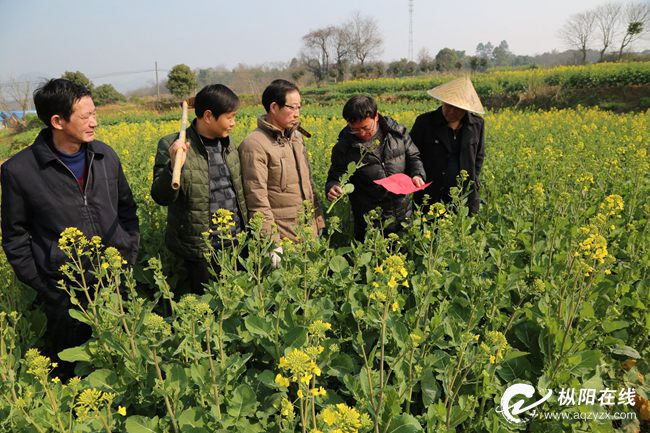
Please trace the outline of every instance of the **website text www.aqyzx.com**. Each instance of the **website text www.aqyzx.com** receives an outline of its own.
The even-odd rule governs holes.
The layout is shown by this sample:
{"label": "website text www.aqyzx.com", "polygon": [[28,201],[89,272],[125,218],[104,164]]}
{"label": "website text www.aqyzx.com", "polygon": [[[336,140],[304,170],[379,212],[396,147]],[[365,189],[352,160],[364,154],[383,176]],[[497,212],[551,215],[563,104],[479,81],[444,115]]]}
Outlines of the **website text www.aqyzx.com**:
{"label": "website text www.aqyzx.com", "polygon": [[637,418],[637,414],[634,412],[615,412],[611,413],[603,412],[540,412],[539,417],[540,419],[549,420],[564,420],[603,421],[626,420],[633,420]]}

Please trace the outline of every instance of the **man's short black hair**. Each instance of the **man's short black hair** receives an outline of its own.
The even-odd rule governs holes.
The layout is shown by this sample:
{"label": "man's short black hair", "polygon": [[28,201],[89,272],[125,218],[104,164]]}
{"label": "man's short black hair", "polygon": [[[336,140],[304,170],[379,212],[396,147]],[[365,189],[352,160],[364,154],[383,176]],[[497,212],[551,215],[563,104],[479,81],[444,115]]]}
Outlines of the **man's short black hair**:
{"label": "man's short black hair", "polygon": [[89,89],[81,85],[68,80],[60,79],[52,79],[42,84],[34,91],[33,98],[38,117],[52,130],[51,118],[56,114],[68,122],[73,111],[74,104],[86,96],[92,97]]}
{"label": "man's short black hair", "polygon": [[373,98],[365,95],[355,95],[347,101],[343,109],[343,118],[350,123],[354,123],[369,118],[374,118],[377,113],[377,105]]}
{"label": "man's short black hair", "polygon": [[233,91],[223,84],[212,84],[204,87],[196,96],[194,102],[195,111],[197,118],[202,118],[207,110],[210,110],[216,119],[222,114],[232,112],[238,110],[241,105],[240,99]]}
{"label": "man's short black hair", "polygon": [[270,107],[273,102],[276,102],[282,108],[286,102],[286,95],[293,91],[299,91],[298,86],[284,79],[275,79],[264,91],[262,97],[262,103],[267,113],[270,112]]}

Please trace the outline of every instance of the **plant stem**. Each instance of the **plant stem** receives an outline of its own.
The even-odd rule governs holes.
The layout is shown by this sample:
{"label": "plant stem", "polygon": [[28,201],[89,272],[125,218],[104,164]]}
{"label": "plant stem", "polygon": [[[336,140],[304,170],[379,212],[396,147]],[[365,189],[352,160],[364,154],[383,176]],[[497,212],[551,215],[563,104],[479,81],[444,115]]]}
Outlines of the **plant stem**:
{"label": "plant stem", "polygon": [[217,410],[218,418],[221,419],[220,402],[218,387],[216,381],[216,375],[213,361],[211,352],[210,343],[211,342],[209,326],[206,329],[207,349],[208,353],[208,357],[210,365],[210,369],[213,387],[213,391],[215,404]]}
{"label": "plant stem", "polygon": [[[165,394],[164,398],[167,410],[171,418],[173,427],[175,432],[179,433],[179,429],[176,421],[174,412],[172,408],[168,397]],[[153,347],[152,352],[154,363],[158,377],[161,383],[165,383],[164,382],[157,358],[157,352],[155,347]]]}
{"label": "plant stem", "polygon": [[107,432],[107,433],[111,433],[111,431],[110,426],[109,426],[104,418],[98,410],[97,412],[100,420]]}

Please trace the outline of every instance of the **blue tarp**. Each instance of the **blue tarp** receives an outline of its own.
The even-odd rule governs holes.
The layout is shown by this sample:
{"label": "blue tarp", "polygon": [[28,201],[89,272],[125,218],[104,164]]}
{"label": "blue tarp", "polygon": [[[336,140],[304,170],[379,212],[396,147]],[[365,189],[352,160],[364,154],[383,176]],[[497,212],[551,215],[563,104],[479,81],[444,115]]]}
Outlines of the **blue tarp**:
{"label": "blue tarp", "polygon": [[[10,111],[0,111],[0,113],[5,114],[10,117],[12,113],[16,115],[17,117],[22,118],[22,111],[20,110],[12,110]],[[27,109],[26,114],[36,114],[36,111],[34,110],[28,110]]]}

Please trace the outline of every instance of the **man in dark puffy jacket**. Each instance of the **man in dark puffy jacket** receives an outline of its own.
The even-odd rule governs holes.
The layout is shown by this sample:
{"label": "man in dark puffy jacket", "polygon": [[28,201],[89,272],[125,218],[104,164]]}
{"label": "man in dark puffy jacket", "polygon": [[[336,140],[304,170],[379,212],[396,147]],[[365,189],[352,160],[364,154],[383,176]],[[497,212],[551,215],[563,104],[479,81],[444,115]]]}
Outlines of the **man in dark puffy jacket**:
{"label": "man in dark puffy jacket", "polygon": [[[203,293],[203,284],[211,280],[210,265],[205,257],[208,247],[202,235],[212,229],[210,237],[211,245],[216,249],[231,245],[231,239],[244,230],[248,221],[248,214],[245,202],[239,154],[229,134],[235,124],[235,117],[241,102],[232,90],[221,84],[207,85],[196,95],[194,103],[196,118],[186,130],[187,142],[179,141],[179,132],[162,138],[159,142],[153,170],[152,198],[159,204],[168,207],[168,219],[166,231],[166,243],[171,252],[183,258],[190,282],[190,290],[194,293]],[[176,152],[178,148],[183,148],[180,188],[176,190],[171,187],[172,175]],[[222,208],[230,212],[229,222],[214,214]],[[229,235],[217,229],[230,224]]]}
{"label": "man in dark puffy jacket", "polygon": [[469,78],[461,77],[428,91],[429,95],[441,101],[443,105],[436,110],[418,116],[410,132],[410,136],[419,150],[428,180],[433,183],[425,189],[414,194],[416,204],[423,204],[425,194],[430,196],[429,203],[438,202],[451,203],[450,189],[457,186],[457,179],[463,170],[468,174],[464,182],[462,194],[467,194],[467,205],[471,216],[478,212],[480,204],[479,192],[480,184],[479,178],[485,156],[485,132],[484,119],[477,114],[483,114],[484,110],[479,98]]}
{"label": "man in dark puffy jacket", "polygon": [[[58,287],[59,281],[69,284],[59,268],[69,260],[57,243],[65,228],[75,227],[89,239],[98,235],[104,247],[115,247],[127,264],[134,265],[139,245],[139,224],[134,200],[117,155],[108,145],[94,139],[94,130],[97,125],[96,112],[89,89],[64,79],[52,79],[41,86],[34,92],[34,101],[38,117],[49,127],[42,130],[32,145],[10,158],[2,167],[2,244],[7,257],[19,280],[36,290],[43,299],[47,322],[48,338],[52,348],[52,361],[60,364],[53,373],[64,380],[73,375],[73,364],[59,362],[57,355],[61,350],[84,343],[91,335],[89,326],[71,318],[67,311],[73,306],[67,294]],[[87,283],[92,284],[93,275],[86,273]]]}
{"label": "man in dark puffy jacket", "polygon": [[397,232],[402,228],[402,223],[410,217],[412,212],[409,196],[394,194],[374,182],[397,173],[404,173],[411,177],[414,185],[419,187],[424,184],[425,174],[418,152],[405,127],[392,119],[379,114],[374,99],[364,95],[356,95],[347,101],[343,109],[343,117],[349,124],[340,132],[337,144],[332,149],[331,163],[325,188],[328,200],[333,201],[342,194],[340,178],[345,173],[350,162],[358,163],[362,161],[363,165],[357,169],[349,181],[355,187],[350,196],[350,201],[353,213],[355,238],[360,241],[364,239],[366,225],[363,215],[379,206],[382,211],[382,220],[396,219],[383,229],[385,234]]}

